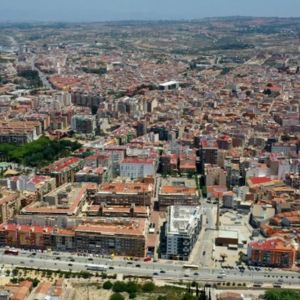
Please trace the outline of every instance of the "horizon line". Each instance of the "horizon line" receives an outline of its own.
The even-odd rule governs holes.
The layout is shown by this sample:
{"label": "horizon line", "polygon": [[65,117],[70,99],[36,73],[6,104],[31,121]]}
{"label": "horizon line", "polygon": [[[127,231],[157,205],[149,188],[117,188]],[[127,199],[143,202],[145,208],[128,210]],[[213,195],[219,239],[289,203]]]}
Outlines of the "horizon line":
{"label": "horizon line", "polygon": [[200,21],[212,19],[223,19],[238,18],[267,19],[300,19],[300,16],[297,17],[293,16],[288,17],[286,16],[262,16],[240,15],[226,15],[224,16],[213,16],[197,18],[169,18],[147,19],[136,19],[132,18],[126,19],[118,19],[96,20],[83,20],[79,21],[57,20],[22,20],[18,21],[14,20],[0,20],[0,24],[21,24],[40,23],[42,24],[51,23],[76,24],[81,23],[81,24],[110,23],[133,22],[183,22]]}

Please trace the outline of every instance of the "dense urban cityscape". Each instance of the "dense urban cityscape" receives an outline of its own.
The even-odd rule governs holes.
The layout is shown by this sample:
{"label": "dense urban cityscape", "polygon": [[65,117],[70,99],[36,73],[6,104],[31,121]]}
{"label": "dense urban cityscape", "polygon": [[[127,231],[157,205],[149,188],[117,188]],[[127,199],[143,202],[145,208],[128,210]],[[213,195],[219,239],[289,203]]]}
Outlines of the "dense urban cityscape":
{"label": "dense urban cityscape", "polygon": [[[300,73],[300,18],[223,17],[189,21],[129,21],[94,23],[0,23],[0,298],[18,300],[33,299],[151,299],[155,300],[208,299],[271,299],[273,291],[281,299],[300,299]],[[291,298],[279,294],[287,288]]]}

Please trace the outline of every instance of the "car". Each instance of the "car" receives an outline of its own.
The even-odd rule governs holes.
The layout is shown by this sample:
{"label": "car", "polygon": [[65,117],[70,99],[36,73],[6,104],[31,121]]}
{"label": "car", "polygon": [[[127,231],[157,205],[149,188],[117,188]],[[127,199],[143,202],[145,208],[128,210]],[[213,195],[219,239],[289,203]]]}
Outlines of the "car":
{"label": "car", "polygon": [[188,274],[184,274],[184,277],[189,277],[189,275]]}
{"label": "car", "polygon": [[141,267],[141,265],[140,264],[136,264],[136,267]]}
{"label": "car", "polygon": [[61,258],[59,256],[54,259],[59,260],[61,259]]}
{"label": "car", "polygon": [[88,259],[89,261],[93,261],[93,258],[89,257]]}
{"label": "car", "polygon": [[197,272],[194,273],[195,277],[196,276],[200,274]]}
{"label": "car", "polygon": [[70,267],[74,265],[70,263],[67,265],[70,266]]}
{"label": "car", "polygon": [[153,275],[158,276],[156,275],[160,275],[156,272],[154,272]]}
{"label": "car", "polygon": [[127,261],[127,264],[133,264],[132,261]]}
{"label": "car", "polygon": [[160,273],[166,273],[166,271],[162,270],[160,270]]}
{"label": "car", "polygon": [[73,262],[76,260],[72,258],[68,259]]}
{"label": "car", "polygon": [[202,254],[204,257],[206,253],[206,251],[203,251]]}
{"label": "car", "polygon": [[111,269],[111,270],[115,268],[112,266],[110,266],[109,269]]}
{"label": "car", "polygon": [[20,264],[24,264],[24,261],[21,261]]}
{"label": "car", "polygon": [[259,282],[255,282],[253,285],[253,287],[261,287],[262,285],[263,284]]}

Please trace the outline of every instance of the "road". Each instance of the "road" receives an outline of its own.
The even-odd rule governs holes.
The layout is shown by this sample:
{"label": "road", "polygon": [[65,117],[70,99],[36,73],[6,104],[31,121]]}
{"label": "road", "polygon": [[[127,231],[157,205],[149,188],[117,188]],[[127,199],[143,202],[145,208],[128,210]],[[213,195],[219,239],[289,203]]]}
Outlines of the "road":
{"label": "road", "polygon": [[53,88],[51,84],[49,82],[46,75],[37,68],[35,64],[36,55],[34,53],[31,58],[31,66],[32,70],[33,70],[37,71],[42,82],[44,86],[45,87],[50,90],[53,90]]}
{"label": "road", "polygon": [[[2,250],[0,256],[0,263],[6,265],[37,268],[44,269],[49,269],[70,271],[82,271],[87,270],[86,264],[99,264],[108,266],[108,273],[118,273],[126,275],[156,277],[161,279],[182,280],[194,280],[206,282],[220,282],[224,281],[235,282],[243,282],[250,283],[259,282],[272,284],[282,279],[282,284],[299,285],[300,281],[300,274],[273,269],[271,273],[268,271],[251,271],[246,269],[244,272],[240,272],[237,268],[228,270],[201,267],[197,270],[185,269],[181,263],[177,263],[171,262],[167,264],[135,261],[129,261],[113,259],[113,260],[102,258],[71,255],[66,253],[60,253],[59,256],[45,253],[38,253],[32,257],[31,252],[26,252],[22,251],[18,256],[5,255]],[[76,261],[69,261],[72,259]],[[60,257],[60,259],[55,258]]]}
{"label": "road", "polygon": [[203,209],[202,229],[200,233],[197,241],[190,256],[189,260],[191,264],[199,265],[205,267],[212,267],[214,264],[212,258],[214,239],[215,234],[214,233],[216,222],[217,206],[213,204],[207,203],[206,199],[202,198],[201,201],[202,211]]}

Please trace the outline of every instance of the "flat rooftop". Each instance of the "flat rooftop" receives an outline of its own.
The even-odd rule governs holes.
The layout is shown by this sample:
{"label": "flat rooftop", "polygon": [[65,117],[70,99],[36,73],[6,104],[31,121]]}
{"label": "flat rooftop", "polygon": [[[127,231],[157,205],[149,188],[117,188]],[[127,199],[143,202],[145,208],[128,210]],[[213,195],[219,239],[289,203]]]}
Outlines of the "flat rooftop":
{"label": "flat rooftop", "polygon": [[77,226],[75,230],[76,233],[92,233],[104,235],[117,235],[141,236],[145,236],[146,232],[146,219],[142,218],[138,219],[109,219],[101,220],[96,222],[86,223],[82,225]]}
{"label": "flat rooftop", "polygon": [[238,239],[238,233],[237,231],[223,230],[219,230],[217,236],[217,238],[225,238],[234,239]]}
{"label": "flat rooftop", "polygon": [[153,190],[153,186],[152,184],[144,183],[130,183],[120,182],[117,182],[113,183],[105,183],[101,185],[98,194],[105,193],[117,193],[122,194],[129,193],[133,194],[140,193],[145,193],[152,192]]}
{"label": "flat rooftop", "polygon": [[[88,185],[72,184],[68,183],[63,185],[44,196],[44,201],[35,202],[29,205],[22,209],[21,214],[56,214],[63,215],[61,214],[70,215],[76,215],[79,211],[81,201],[84,200]],[[61,199],[56,200],[55,204],[51,205],[50,203],[45,201],[48,197],[56,197]]]}
{"label": "flat rooftop", "polygon": [[194,229],[197,225],[201,218],[201,214],[202,214],[200,206],[170,206],[168,210],[168,234],[190,234]]}
{"label": "flat rooftop", "polygon": [[196,183],[194,179],[190,179],[186,177],[169,177],[165,178],[162,178],[161,181],[161,186],[166,186],[183,187],[192,188],[196,188]]}

